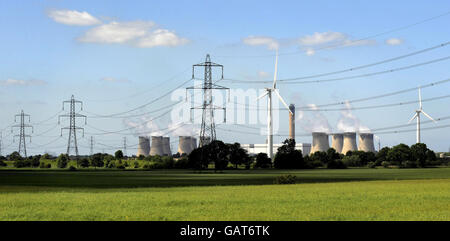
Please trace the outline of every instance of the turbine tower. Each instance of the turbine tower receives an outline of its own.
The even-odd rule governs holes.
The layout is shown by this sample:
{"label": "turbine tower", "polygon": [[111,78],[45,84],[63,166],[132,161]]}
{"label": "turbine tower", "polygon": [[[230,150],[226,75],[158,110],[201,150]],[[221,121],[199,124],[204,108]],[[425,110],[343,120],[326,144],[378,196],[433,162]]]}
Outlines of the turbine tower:
{"label": "turbine tower", "polygon": [[423,111],[422,104],[421,92],[420,87],[418,88],[419,94],[419,109],[416,110],[414,115],[410,120],[408,123],[411,123],[416,117],[417,121],[417,126],[416,139],[416,143],[420,143],[420,115],[421,113],[431,120],[436,123],[436,121],[429,115],[425,112]]}
{"label": "turbine tower", "polygon": [[267,104],[268,112],[267,125],[268,125],[267,129],[268,131],[267,136],[268,144],[267,148],[268,156],[269,158],[273,159],[273,136],[272,117],[272,93],[275,93],[279,99],[292,115],[294,115],[289,107],[283,99],[276,88],[277,76],[278,54],[278,49],[276,52],[275,68],[273,86],[270,88],[265,88],[265,93],[262,94],[257,100],[261,99],[262,98],[267,95],[268,99],[268,106]]}

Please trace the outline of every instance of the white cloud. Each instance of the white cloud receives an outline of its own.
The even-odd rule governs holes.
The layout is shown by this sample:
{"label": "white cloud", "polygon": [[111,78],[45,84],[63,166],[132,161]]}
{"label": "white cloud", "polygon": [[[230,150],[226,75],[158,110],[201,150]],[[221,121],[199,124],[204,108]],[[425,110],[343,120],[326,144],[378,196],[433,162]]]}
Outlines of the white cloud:
{"label": "white cloud", "polygon": [[181,38],[175,34],[175,33],[165,29],[158,29],[148,34],[137,42],[137,46],[140,47],[146,48],[150,47],[163,46],[177,46],[187,44],[188,40],[184,38]]}
{"label": "white cloud", "polygon": [[387,39],[386,42],[385,40],[386,44],[391,45],[399,45],[403,43],[404,41],[402,39],[394,38],[389,38],[391,39]]}
{"label": "white cloud", "polygon": [[306,54],[310,56],[315,53],[311,46],[323,46],[327,44],[338,44],[342,46],[354,46],[373,45],[377,41],[368,39],[357,40],[353,40],[347,35],[343,33],[337,32],[324,32],[320,33],[316,32],[311,35],[307,35],[298,39],[298,43],[302,46],[308,46]]}
{"label": "white cloud", "polygon": [[307,35],[303,37],[299,38],[299,43],[302,45],[307,46],[311,46],[324,44],[332,42],[341,41],[347,39],[347,37],[345,34],[337,32],[325,32],[321,33],[315,32],[315,33],[311,35]]}
{"label": "white cloud", "polygon": [[279,43],[275,39],[270,37],[256,36],[250,36],[245,38],[244,37],[243,41],[245,44],[253,46],[261,45],[265,46],[269,49],[271,50],[275,50],[279,48]]}
{"label": "white cloud", "polygon": [[151,21],[143,21],[121,22],[114,21],[109,23],[101,25],[89,30],[82,36],[77,41],[88,43],[126,44],[142,48],[148,48],[160,46],[172,46],[170,47],[186,44],[188,40],[180,37],[173,32],[165,29],[161,29],[151,30],[157,25]]}
{"label": "white cloud", "polygon": [[124,22],[118,22],[114,21],[107,24],[104,24],[89,30],[81,37],[78,40],[82,42],[93,43],[124,43],[128,42],[137,38],[143,37],[148,33],[151,28],[155,26],[155,23],[151,22],[142,21]]}
{"label": "white cloud", "polygon": [[308,48],[306,51],[306,55],[311,56],[315,54],[315,50],[311,48]]}
{"label": "white cloud", "polygon": [[96,25],[101,23],[101,21],[86,12],[81,12],[73,10],[51,10],[49,11],[48,12],[48,16],[58,23],[69,25],[87,26],[92,25]]}
{"label": "white cloud", "polygon": [[8,80],[4,80],[0,81],[0,85],[5,86],[35,86],[46,85],[47,83],[46,81],[40,80],[28,80],[10,79],[6,79]]}

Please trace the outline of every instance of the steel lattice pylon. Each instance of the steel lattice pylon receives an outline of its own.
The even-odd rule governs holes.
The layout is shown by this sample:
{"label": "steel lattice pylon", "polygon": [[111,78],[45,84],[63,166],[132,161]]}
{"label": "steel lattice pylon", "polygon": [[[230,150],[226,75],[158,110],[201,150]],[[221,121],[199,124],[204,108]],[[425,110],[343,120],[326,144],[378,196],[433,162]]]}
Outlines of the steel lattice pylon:
{"label": "steel lattice pylon", "polygon": [[[204,67],[204,81],[201,87],[199,86],[188,87],[187,90],[192,89],[202,89],[203,93],[203,102],[202,106],[192,107],[191,110],[196,109],[202,109],[202,121],[201,125],[199,143],[199,147],[201,147],[208,144],[212,141],[216,140],[216,135],[214,117],[214,113],[215,109],[222,109],[226,113],[226,107],[218,107],[214,106],[213,102],[212,89],[228,90],[229,88],[217,85],[212,82],[212,67],[217,67],[221,68],[222,73],[220,78],[223,79],[223,65],[218,64],[211,62],[209,53],[208,55],[207,53],[205,62],[198,64],[193,65],[192,72],[192,79],[195,79],[195,67]],[[226,122],[226,116],[224,113],[224,122]]]}
{"label": "steel lattice pylon", "polygon": [[79,154],[78,149],[77,141],[76,130],[82,130],[83,132],[83,138],[84,136],[84,128],[83,128],[76,126],[76,119],[77,117],[81,117],[85,118],[85,125],[87,121],[87,117],[85,115],[77,114],[75,108],[77,103],[81,105],[81,110],[83,110],[83,105],[81,101],[75,100],[74,96],[72,94],[71,100],[65,101],[63,101],[63,111],[64,109],[64,104],[69,103],[70,103],[70,112],[66,114],[62,115],[59,116],[58,121],[58,125],[60,122],[60,118],[63,117],[69,117],[70,122],[69,127],[65,127],[61,128],[61,137],[62,135],[62,131],[65,129],[69,129],[69,134],[67,150],[67,154],[69,157],[70,153],[70,150],[73,148],[75,151],[75,155],[77,158]]}
{"label": "steel lattice pylon", "polygon": [[28,124],[25,124],[25,119],[26,115],[28,118],[28,122],[30,122],[30,115],[24,113],[23,109],[20,114],[15,115],[15,122],[17,122],[17,117],[20,117],[20,124],[12,126],[11,132],[13,132],[13,128],[16,127],[20,128],[20,134],[13,137],[13,141],[14,141],[14,137],[19,137],[19,148],[18,150],[19,154],[23,155],[23,157],[27,157],[26,144],[25,138],[28,137],[30,138],[30,143],[31,141],[31,137],[30,135],[26,135],[25,130],[25,128],[30,127],[32,128],[32,134],[34,130],[32,126]]}

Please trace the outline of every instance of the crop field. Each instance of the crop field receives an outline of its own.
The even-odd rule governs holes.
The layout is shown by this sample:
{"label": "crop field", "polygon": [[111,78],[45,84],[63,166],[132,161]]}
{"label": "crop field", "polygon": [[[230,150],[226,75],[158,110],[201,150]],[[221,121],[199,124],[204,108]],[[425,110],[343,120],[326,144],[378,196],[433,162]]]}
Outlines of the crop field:
{"label": "crop field", "polygon": [[[294,170],[286,171],[274,170],[226,171],[222,173],[214,173],[210,171],[199,173],[183,170],[135,171],[88,171],[0,170],[0,220],[450,220],[450,168],[430,168],[428,169],[357,169],[335,170]],[[289,185],[272,185],[275,177],[287,173],[297,175],[297,184]]]}

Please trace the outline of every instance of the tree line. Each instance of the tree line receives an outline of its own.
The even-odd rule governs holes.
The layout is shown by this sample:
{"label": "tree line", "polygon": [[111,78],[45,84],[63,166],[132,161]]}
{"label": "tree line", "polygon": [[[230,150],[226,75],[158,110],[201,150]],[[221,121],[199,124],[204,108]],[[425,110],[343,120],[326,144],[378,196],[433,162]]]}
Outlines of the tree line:
{"label": "tree line", "polygon": [[267,168],[286,169],[308,169],[319,168],[340,169],[350,167],[368,167],[373,168],[381,166],[386,167],[414,168],[419,167],[435,166],[450,163],[444,159],[437,158],[436,154],[423,143],[418,143],[411,146],[400,144],[393,147],[384,147],[378,153],[359,151],[349,151],[344,155],[331,148],[323,152],[316,152],[304,157],[301,150],[295,150],[295,140],[286,139],[277,150],[273,162],[264,152],[251,156],[238,143],[228,144],[218,140],[214,141],[207,145],[194,149],[189,155],[159,156],[140,156],[132,158],[125,157],[120,149],[114,155],[99,153],[86,157],[81,157],[73,161],[67,154],[61,154],[57,157],[53,157],[48,154],[31,156],[26,158],[21,157],[18,152],[14,152],[6,157],[0,156],[0,166],[6,166],[5,161],[12,161],[15,168],[31,167],[50,168],[54,167],[61,168],[104,168],[127,169],[133,168],[150,169],[187,169],[202,170],[212,168],[217,171],[228,169],[236,169],[240,168],[251,169]]}

